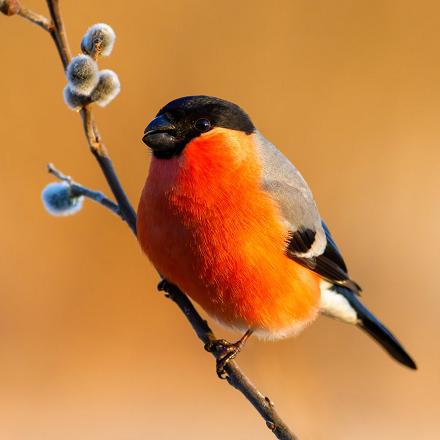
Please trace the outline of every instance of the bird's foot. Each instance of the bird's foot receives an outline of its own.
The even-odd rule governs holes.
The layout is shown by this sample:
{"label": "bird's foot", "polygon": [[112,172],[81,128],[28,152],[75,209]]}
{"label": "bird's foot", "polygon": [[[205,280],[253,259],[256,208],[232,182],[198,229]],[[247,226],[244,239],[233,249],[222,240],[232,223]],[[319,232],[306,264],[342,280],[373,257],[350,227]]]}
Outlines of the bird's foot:
{"label": "bird's foot", "polygon": [[162,278],[160,282],[159,282],[157,286],[157,290],[160,292],[162,291],[166,291],[170,284],[165,278]]}
{"label": "bird's foot", "polygon": [[211,341],[205,344],[205,349],[210,352],[215,354],[216,358],[216,371],[219,378],[225,379],[227,375],[225,368],[231,360],[233,360],[241,350],[243,344],[242,344],[241,340],[235,343],[231,343],[223,339],[219,339],[217,340]]}
{"label": "bird's foot", "polygon": [[159,282],[157,286],[157,290],[160,292],[164,292],[165,293],[165,297],[173,299],[173,295],[176,290],[176,286],[175,286],[164,278],[162,278],[160,282]]}

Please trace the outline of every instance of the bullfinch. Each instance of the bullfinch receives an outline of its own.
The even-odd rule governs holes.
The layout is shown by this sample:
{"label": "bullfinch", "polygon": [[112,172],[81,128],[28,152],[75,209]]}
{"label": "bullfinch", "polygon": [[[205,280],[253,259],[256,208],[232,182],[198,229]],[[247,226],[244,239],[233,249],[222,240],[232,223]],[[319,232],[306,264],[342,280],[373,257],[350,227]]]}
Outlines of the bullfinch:
{"label": "bullfinch", "polygon": [[153,152],[147,179],[140,198],[137,221],[138,239],[143,250],[161,275],[186,293],[220,324],[243,334],[242,338],[233,344],[218,340],[222,353],[217,363],[217,373],[222,376],[226,364],[237,355],[250,335],[273,340],[297,334],[322,314],[359,327],[370,335],[397,361],[414,370],[417,366],[395,337],[360,301],[361,286],[350,278],[345,262],[327,226],[321,218],[309,187],[294,165],[258,131],[247,114],[237,105],[222,99],[206,96],[189,96],[174,100],[163,107],[145,129],[143,141]]}

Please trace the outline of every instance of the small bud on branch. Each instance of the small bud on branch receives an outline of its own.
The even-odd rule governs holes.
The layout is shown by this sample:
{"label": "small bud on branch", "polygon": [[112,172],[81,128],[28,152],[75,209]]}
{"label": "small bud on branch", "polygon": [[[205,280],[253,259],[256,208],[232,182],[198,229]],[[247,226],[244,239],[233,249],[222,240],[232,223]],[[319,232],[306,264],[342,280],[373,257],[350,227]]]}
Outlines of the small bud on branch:
{"label": "small bud on branch", "polygon": [[98,83],[99,79],[98,72],[98,67],[95,61],[89,55],[78,55],[72,59],[67,68],[66,75],[68,80],[69,86],[75,94],[89,96]]}
{"label": "small bud on branch", "polygon": [[115,33],[112,28],[108,25],[103,23],[99,23],[94,25],[88,29],[81,42],[81,49],[83,53],[89,55],[94,58],[100,56],[108,56],[111,54],[115,41],[116,37]]}
{"label": "small bud on branch", "polygon": [[8,16],[10,16],[18,14],[21,8],[21,6],[18,0],[0,0],[0,12]]}
{"label": "small bud on branch", "polygon": [[78,111],[84,106],[91,102],[90,97],[82,95],[79,95],[73,91],[71,89],[69,85],[66,85],[63,91],[64,100],[68,107],[73,110]]}
{"label": "small bud on branch", "polygon": [[42,201],[47,211],[54,216],[66,216],[75,214],[82,209],[84,197],[75,195],[73,193],[70,184],[64,180],[60,182],[53,182],[48,184],[42,191]]}
{"label": "small bud on branch", "polygon": [[119,79],[116,73],[110,70],[104,70],[99,73],[99,80],[98,84],[91,94],[91,101],[96,103],[102,107],[104,107],[112,101],[120,92],[120,84]]}

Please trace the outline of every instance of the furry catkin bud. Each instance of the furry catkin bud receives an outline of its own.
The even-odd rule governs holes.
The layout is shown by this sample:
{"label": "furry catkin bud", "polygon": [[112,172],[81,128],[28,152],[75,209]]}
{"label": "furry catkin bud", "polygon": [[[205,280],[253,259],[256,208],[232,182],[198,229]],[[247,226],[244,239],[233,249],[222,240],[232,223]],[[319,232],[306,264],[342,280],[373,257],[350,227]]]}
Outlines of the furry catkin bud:
{"label": "furry catkin bud", "polygon": [[86,96],[90,94],[96,86],[98,82],[98,67],[95,61],[90,57],[86,55],[78,55],[72,59],[67,68],[66,74],[71,90],[77,94]]}
{"label": "furry catkin bud", "polygon": [[69,183],[62,181],[64,182],[54,182],[47,185],[42,192],[42,201],[47,211],[54,216],[65,216],[72,215],[81,210],[83,203],[84,196],[72,196],[72,192]]}
{"label": "furry catkin bud", "polygon": [[81,108],[87,104],[91,102],[91,101],[90,97],[82,95],[79,95],[72,91],[69,85],[66,85],[63,92],[65,102],[69,108],[76,111],[80,111]]}
{"label": "furry catkin bud", "polygon": [[103,23],[99,23],[94,25],[88,29],[81,42],[81,48],[82,52],[91,56],[96,57],[100,55],[104,56],[108,56],[111,54],[114,44],[116,36],[112,28],[108,25]]}
{"label": "furry catkin bud", "polygon": [[92,102],[95,102],[102,107],[104,107],[109,103],[119,94],[120,90],[120,84],[119,79],[116,73],[110,70],[104,70],[99,73],[99,81],[96,87],[91,94],[91,98]]}

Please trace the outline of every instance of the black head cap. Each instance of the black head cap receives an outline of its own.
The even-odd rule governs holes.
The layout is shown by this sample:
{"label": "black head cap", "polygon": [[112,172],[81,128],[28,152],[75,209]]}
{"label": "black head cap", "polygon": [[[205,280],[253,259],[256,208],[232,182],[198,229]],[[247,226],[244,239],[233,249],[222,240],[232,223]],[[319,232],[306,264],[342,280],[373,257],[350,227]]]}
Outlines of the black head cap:
{"label": "black head cap", "polygon": [[188,142],[204,133],[216,127],[221,127],[244,132],[249,135],[255,131],[255,127],[247,114],[236,104],[218,98],[200,95],[184,97],[172,101],[160,110],[155,119],[146,127],[143,139],[144,143],[150,147],[156,157],[164,159],[180,154]]}

